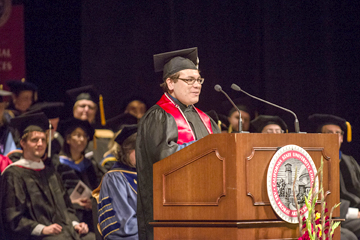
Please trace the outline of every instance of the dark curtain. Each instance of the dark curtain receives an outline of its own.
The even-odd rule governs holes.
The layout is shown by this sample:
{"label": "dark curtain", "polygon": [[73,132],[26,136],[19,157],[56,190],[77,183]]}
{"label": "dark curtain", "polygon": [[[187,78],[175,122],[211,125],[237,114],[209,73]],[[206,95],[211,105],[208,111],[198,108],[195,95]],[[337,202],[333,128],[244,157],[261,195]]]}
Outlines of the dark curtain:
{"label": "dark curtain", "polygon": [[[343,117],[353,124],[354,139],[353,143],[343,145],[344,152],[354,155],[359,161],[360,155],[356,149],[360,146],[359,92],[360,15],[360,2],[335,0],[301,1],[271,0],[216,1],[202,0],[191,1],[157,0],[151,1],[87,0],[85,1],[71,1],[71,6],[66,3],[51,4],[40,1],[52,11],[51,21],[41,23],[41,28],[58,28],[57,30],[43,31],[43,39],[53,53],[51,59],[59,58],[56,64],[58,68],[39,69],[48,63],[49,56],[28,53],[27,57],[35,58],[38,69],[28,62],[28,71],[31,77],[40,76],[46,85],[55,80],[60,92],[55,93],[56,98],[63,98],[63,90],[82,84],[95,84],[104,97],[106,117],[111,117],[123,112],[124,100],[134,95],[143,96],[151,106],[158,100],[162,93],[159,85],[161,81],[161,73],[154,73],[152,55],[157,53],[198,46],[201,74],[205,79],[200,100],[197,106],[204,111],[214,109],[219,112],[223,111],[222,102],[226,101],[225,97],[214,90],[214,85],[219,83],[232,98],[239,98],[245,96],[230,89],[232,82],[237,84],[250,93],[292,110],[298,115],[301,131],[307,131],[307,117],[314,113],[328,113]],[[294,131],[292,115],[262,103],[252,102],[261,114],[279,115],[287,122],[290,131]],[[27,9],[35,9],[33,19],[38,24],[47,13],[43,8],[29,1]],[[34,46],[32,30],[40,27],[28,25],[27,40]],[[63,49],[54,48],[54,42],[63,45]],[[44,98],[48,97],[45,88],[41,88]],[[49,40],[49,32],[58,37]]]}

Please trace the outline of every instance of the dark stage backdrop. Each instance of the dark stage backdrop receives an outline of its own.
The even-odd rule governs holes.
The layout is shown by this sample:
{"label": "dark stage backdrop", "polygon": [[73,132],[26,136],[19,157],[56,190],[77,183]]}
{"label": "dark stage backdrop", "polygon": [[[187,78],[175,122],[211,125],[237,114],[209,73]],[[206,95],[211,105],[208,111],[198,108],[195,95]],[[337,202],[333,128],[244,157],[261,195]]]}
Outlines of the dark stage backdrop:
{"label": "dark stage backdrop", "polygon": [[[139,95],[147,100],[149,105],[153,105],[162,94],[160,87],[161,74],[153,72],[152,54],[198,46],[201,73],[205,79],[200,100],[197,106],[204,111],[214,109],[220,112],[223,108],[221,104],[226,98],[214,90],[214,84],[220,84],[234,99],[245,96],[230,89],[231,84],[235,83],[250,93],[290,109],[297,113],[302,131],[307,131],[306,122],[308,115],[315,113],[328,113],[342,116],[353,124],[354,139],[351,144],[344,144],[343,151],[354,155],[360,160],[360,117],[360,90],[359,75],[360,63],[360,2],[336,0],[298,1],[273,0],[215,1],[204,0],[188,1],[159,0],[149,1],[90,0],[82,1],[58,1],[54,3],[45,0],[25,2],[27,77],[40,85],[40,95],[47,100],[65,100],[64,90],[74,87],[93,83],[104,96],[106,118],[112,117],[122,112],[124,107],[123,100],[134,95]],[[255,101],[260,114],[279,115],[288,123],[290,131],[294,131],[292,115]]]}

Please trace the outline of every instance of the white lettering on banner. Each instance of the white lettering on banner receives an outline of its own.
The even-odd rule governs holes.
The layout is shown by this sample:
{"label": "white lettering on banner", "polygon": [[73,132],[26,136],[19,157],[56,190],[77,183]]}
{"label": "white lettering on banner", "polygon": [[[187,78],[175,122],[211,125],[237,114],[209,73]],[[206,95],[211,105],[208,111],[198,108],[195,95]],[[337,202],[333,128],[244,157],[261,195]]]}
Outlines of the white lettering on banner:
{"label": "white lettering on banner", "polygon": [[0,47],[0,58],[11,58],[11,54],[10,49],[1,49]]}
{"label": "white lettering on banner", "polygon": [[12,66],[11,62],[0,61],[0,72],[5,72],[10,71],[12,70]]}

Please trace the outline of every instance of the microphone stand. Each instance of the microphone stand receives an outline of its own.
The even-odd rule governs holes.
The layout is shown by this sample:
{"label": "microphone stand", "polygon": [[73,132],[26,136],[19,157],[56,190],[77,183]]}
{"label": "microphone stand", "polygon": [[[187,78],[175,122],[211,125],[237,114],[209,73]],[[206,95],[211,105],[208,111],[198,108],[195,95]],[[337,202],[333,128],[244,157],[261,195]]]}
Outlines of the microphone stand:
{"label": "microphone stand", "polygon": [[242,130],[242,122],[241,113],[239,109],[236,105],[228,95],[227,93],[223,91],[221,86],[217,84],[216,84],[214,88],[216,91],[221,92],[225,95],[237,111],[238,111],[239,115],[239,121],[238,132],[240,133],[244,132]]}

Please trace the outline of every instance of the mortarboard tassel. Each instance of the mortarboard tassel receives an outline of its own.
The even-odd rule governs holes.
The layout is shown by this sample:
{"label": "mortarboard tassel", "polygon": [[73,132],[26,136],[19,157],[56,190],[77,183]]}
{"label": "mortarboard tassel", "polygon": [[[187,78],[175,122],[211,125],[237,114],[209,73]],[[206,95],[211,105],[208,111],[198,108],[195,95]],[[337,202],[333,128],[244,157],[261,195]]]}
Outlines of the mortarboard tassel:
{"label": "mortarboard tassel", "polygon": [[49,134],[48,138],[49,136],[48,145],[48,158],[52,157],[51,156],[51,140],[52,142],[51,136],[52,126],[49,120]]}
{"label": "mortarboard tassel", "polygon": [[347,142],[351,142],[352,140],[352,131],[350,123],[346,121],[347,131]]}
{"label": "mortarboard tassel", "polygon": [[232,126],[233,125],[229,124],[228,133],[232,133]]}
{"label": "mortarboard tassel", "polygon": [[99,96],[99,107],[100,111],[101,125],[104,126],[106,125],[105,115],[104,111],[103,98],[101,94]]}

